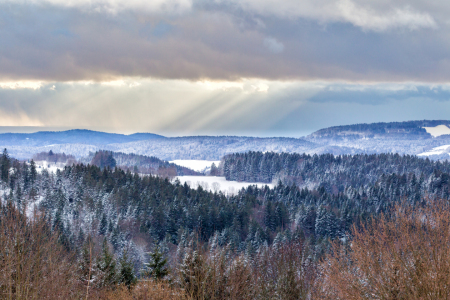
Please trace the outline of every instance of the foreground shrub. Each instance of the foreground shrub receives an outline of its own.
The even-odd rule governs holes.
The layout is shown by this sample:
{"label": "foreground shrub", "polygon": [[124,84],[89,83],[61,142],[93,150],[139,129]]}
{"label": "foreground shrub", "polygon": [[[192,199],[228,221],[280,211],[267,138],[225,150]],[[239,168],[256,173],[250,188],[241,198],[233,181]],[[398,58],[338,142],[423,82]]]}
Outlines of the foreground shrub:
{"label": "foreground shrub", "polygon": [[68,254],[59,243],[57,233],[52,233],[43,217],[35,216],[29,219],[10,203],[0,208],[0,298],[5,299],[73,299],[80,295],[81,289],[75,277],[75,268]]}
{"label": "foreground shrub", "polygon": [[315,265],[311,258],[312,254],[310,247],[301,241],[295,241],[279,245],[263,246],[255,253],[251,255],[233,253],[228,247],[205,252],[199,250],[186,252],[184,259],[179,268],[178,281],[189,299],[226,299],[235,300],[258,299],[284,299],[288,300],[307,299],[314,285],[316,270]]}
{"label": "foreground shrub", "polygon": [[442,201],[431,201],[422,208],[414,208],[404,205],[395,208],[390,217],[383,215],[377,220],[373,220],[361,229],[353,227],[352,240],[345,245],[335,244],[332,252],[324,262],[321,290],[315,297],[322,299],[448,299],[450,294],[450,206]]}
{"label": "foreground shrub", "polygon": [[172,287],[167,283],[159,281],[157,282],[152,281],[140,281],[134,288],[130,290],[127,286],[123,285],[119,286],[116,290],[112,291],[105,292],[104,295],[99,297],[100,299],[111,300],[146,300],[150,299],[155,300],[188,300],[183,290]]}

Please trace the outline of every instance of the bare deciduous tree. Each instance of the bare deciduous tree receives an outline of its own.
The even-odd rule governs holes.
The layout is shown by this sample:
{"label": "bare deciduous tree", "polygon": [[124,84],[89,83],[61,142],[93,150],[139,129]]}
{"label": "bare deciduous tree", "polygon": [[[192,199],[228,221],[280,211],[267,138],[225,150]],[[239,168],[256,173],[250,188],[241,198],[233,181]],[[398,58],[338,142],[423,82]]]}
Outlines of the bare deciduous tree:
{"label": "bare deciduous tree", "polygon": [[345,245],[334,243],[333,252],[324,262],[322,266],[323,270],[321,289],[315,298],[326,299],[448,299],[450,294],[450,214],[449,203],[442,201],[430,201],[422,208],[413,208],[404,204],[397,206],[389,216],[383,215],[378,219],[373,219],[368,225],[358,229],[354,226],[351,241]]}
{"label": "bare deciduous tree", "polygon": [[68,254],[58,242],[57,234],[51,232],[44,218],[36,215],[29,220],[11,204],[0,207],[0,298],[7,299],[68,299],[79,296],[80,288],[74,276],[75,270]]}

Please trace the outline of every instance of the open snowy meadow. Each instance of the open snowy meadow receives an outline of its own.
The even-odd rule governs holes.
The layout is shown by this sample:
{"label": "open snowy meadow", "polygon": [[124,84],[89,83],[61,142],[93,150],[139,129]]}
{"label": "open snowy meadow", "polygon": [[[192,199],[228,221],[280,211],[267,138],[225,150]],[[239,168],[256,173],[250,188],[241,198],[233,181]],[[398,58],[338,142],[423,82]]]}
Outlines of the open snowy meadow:
{"label": "open snowy meadow", "polygon": [[227,181],[225,177],[207,176],[179,176],[174,178],[174,180],[178,179],[183,185],[185,182],[192,188],[197,188],[198,186],[202,186],[202,188],[209,190],[213,192],[217,192],[221,191],[227,195],[233,195],[237,193],[240,189],[245,188],[251,185],[256,185],[259,187],[263,187],[267,185],[271,188],[273,188],[274,184],[258,183],[254,183],[231,181]]}

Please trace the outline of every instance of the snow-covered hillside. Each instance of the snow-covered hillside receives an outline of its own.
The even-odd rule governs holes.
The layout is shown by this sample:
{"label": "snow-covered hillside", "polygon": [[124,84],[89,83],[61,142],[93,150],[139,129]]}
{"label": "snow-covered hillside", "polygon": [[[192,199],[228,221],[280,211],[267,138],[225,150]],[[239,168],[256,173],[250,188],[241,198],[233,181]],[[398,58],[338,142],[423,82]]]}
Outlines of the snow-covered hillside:
{"label": "snow-covered hillside", "polygon": [[418,156],[427,156],[440,155],[445,154],[450,155],[450,145],[445,145],[441,146],[433,148],[432,149],[422,153],[418,154]]}
{"label": "snow-covered hillside", "polygon": [[6,148],[11,156],[18,159],[31,159],[34,154],[42,152],[48,152],[51,150],[55,153],[64,153],[73,155],[77,158],[88,156],[90,152],[96,152],[102,148],[94,145],[78,144],[54,144],[40,147],[28,146],[20,146],[0,145],[2,149]]}
{"label": "snow-covered hillside", "polygon": [[303,139],[287,138],[265,138],[249,137],[227,136],[192,136],[190,137],[182,137],[159,139],[126,143],[107,145],[105,149],[117,152],[132,153],[150,156],[155,156],[161,159],[170,161],[175,160],[210,160],[212,161],[219,160],[224,156],[231,153],[253,151],[272,152],[298,152],[302,153],[316,147],[316,145]]}

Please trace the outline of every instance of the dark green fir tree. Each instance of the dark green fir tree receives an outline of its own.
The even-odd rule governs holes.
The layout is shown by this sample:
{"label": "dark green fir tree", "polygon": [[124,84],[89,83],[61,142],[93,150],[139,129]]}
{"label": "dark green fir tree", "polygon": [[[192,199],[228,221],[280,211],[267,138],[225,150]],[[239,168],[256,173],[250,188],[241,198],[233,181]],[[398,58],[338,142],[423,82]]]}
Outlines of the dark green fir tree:
{"label": "dark green fir tree", "polygon": [[167,259],[163,257],[163,254],[159,245],[155,245],[153,252],[149,253],[150,255],[150,262],[146,264],[145,265],[146,269],[142,272],[144,277],[149,277],[156,281],[158,281],[164,279],[164,277],[168,275],[169,271],[167,267]]}

